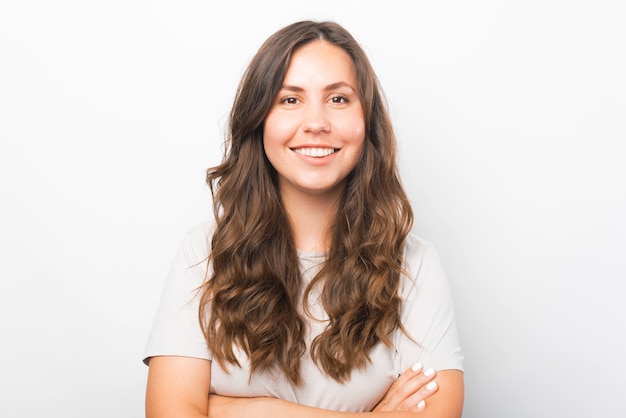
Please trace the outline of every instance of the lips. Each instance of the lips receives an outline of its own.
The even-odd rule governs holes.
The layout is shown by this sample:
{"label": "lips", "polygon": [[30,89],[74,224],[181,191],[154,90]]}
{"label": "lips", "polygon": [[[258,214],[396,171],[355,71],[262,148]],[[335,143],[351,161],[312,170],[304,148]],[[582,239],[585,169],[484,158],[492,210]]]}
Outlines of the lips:
{"label": "lips", "polygon": [[322,158],[330,155],[340,150],[336,148],[314,147],[304,147],[302,148],[293,148],[292,150],[300,155],[308,157]]}

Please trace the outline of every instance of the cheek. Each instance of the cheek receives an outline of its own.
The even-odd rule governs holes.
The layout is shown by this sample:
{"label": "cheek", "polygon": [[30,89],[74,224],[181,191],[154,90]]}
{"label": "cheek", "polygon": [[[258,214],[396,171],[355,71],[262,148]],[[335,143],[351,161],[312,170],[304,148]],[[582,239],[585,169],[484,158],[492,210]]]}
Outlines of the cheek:
{"label": "cheek", "polygon": [[365,127],[363,123],[356,131],[355,133],[355,137],[359,139],[358,140],[362,146],[365,140]]}
{"label": "cheek", "polygon": [[276,113],[270,112],[266,118],[264,124],[264,140],[273,143],[277,143],[288,140],[293,134],[297,126],[294,119],[280,113],[281,112]]}
{"label": "cheek", "polygon": [[356,145],[364,143],[365,133],[365,124],[364,117],[361,111],[356,110],[348,116],[348,117],[344,116],[335,120],[336,125],[335,126],[337,130],[341,133],[344,139]]}
{"label": "cheek", "polygon": [[357,146],[361,146],[362,147],[365,140],[365,127],[363,121],[355,121],[352,123],[344,125],[342,130],[345,140],[348,141]]}
{"label": "cheek", "polygon": [[280,158],[280,156],[285,144],[289,139],[288,131],[280,119],[270,114],[265,119],[263,131],[263,148],[265,155],[274,167]]}
{"label": "cheek", "polygon": [[263,124],[263,140],[264,146],[275,136],[274,132],[275,126],[273,119],[270,115],[268,115],[265,120]]}
{"label": "cheek", "polygon": [[360,125],[354,128],[352,138],[353,136],[353,143],[355,147],[356,151],[355,159],[356,157],[357,161],[361,156],[364,150],[365,146],[365,126],[363,122]]}

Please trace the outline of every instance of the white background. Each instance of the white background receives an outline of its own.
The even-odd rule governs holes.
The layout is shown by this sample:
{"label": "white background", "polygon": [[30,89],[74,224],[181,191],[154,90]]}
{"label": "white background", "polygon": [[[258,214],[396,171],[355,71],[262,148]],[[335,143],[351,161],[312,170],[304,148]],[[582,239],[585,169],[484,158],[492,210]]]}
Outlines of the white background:
{"label": "white background", "polygon": [[626,283],[626,176],[624,143],[626,139],[626,15],[621,1],[315,1],[304,5],[291,1],[236,2],[182,1],[3,1],[0,6],[0,338],[0,417],[141,417],[147,369],[140,360],[169,264],[185,230],[210,216],[208,188],[203,184],[204,170],[220,161],[223,129],[238,80],[250,58],[266,37],[288,23],[305,18],[338,20],[355,35],[368,53],[386,91],[400,143],[402,176],[416,212],[416,232],[436,245],[445,264],[455,300],[461,340],[466,357],[466,418],[591,417],[626,417],[625,309]]}

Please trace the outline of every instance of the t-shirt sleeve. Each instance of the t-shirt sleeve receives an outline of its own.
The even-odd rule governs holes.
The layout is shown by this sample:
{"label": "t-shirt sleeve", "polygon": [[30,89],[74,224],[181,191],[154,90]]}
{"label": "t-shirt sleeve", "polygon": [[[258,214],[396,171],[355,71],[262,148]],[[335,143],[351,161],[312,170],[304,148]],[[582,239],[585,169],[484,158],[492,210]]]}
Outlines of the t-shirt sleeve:
{"label": "t-shirt sleeve", "polygon": [[463,371],[463,356],[457,334],[452,298],[447,278],[437,253],[432,245],[412,235],[408,241],[405,256],[411,277],[403,277],[401,291],[403,300],[402,323],[410,338],[400,330],[396,331],[395,342],[396,356],[394,364],[397,373],[401,373],[417,362],[421,362],[425,368],[431,367],[437,370],[455,369]]}
{"label": "t-shirt sleeve", "polygon": [[207,274],[207,265],[209,230],[208,225],[202,224],[189,231],[184,238],[170,268],[144,355],[144,363],[148,364],[150,358],[154,356],[164,356],[168,355],[199,358],[211,360],[212,356],[208,348],[200,327],[198,316],[199,298],[198,288],[203,282]]}

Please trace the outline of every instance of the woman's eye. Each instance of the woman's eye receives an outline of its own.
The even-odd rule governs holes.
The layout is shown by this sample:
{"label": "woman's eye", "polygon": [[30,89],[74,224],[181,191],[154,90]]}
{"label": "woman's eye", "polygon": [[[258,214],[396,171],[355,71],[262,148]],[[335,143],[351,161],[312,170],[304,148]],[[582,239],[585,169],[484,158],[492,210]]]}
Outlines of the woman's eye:
{"label": "woman's eye", "polygon": [[337,104],[347,103],[348,101],[348,99],[346,97],[342,96],[334,96],[333,98],[332,96],[331,102]]}
{"label": "woman's eye", "polygon": [[298,103],[298,99],[293,97],[287,97],[282,100],[282,103],[287,104],[292,104],[290,105],[296,104]]}

